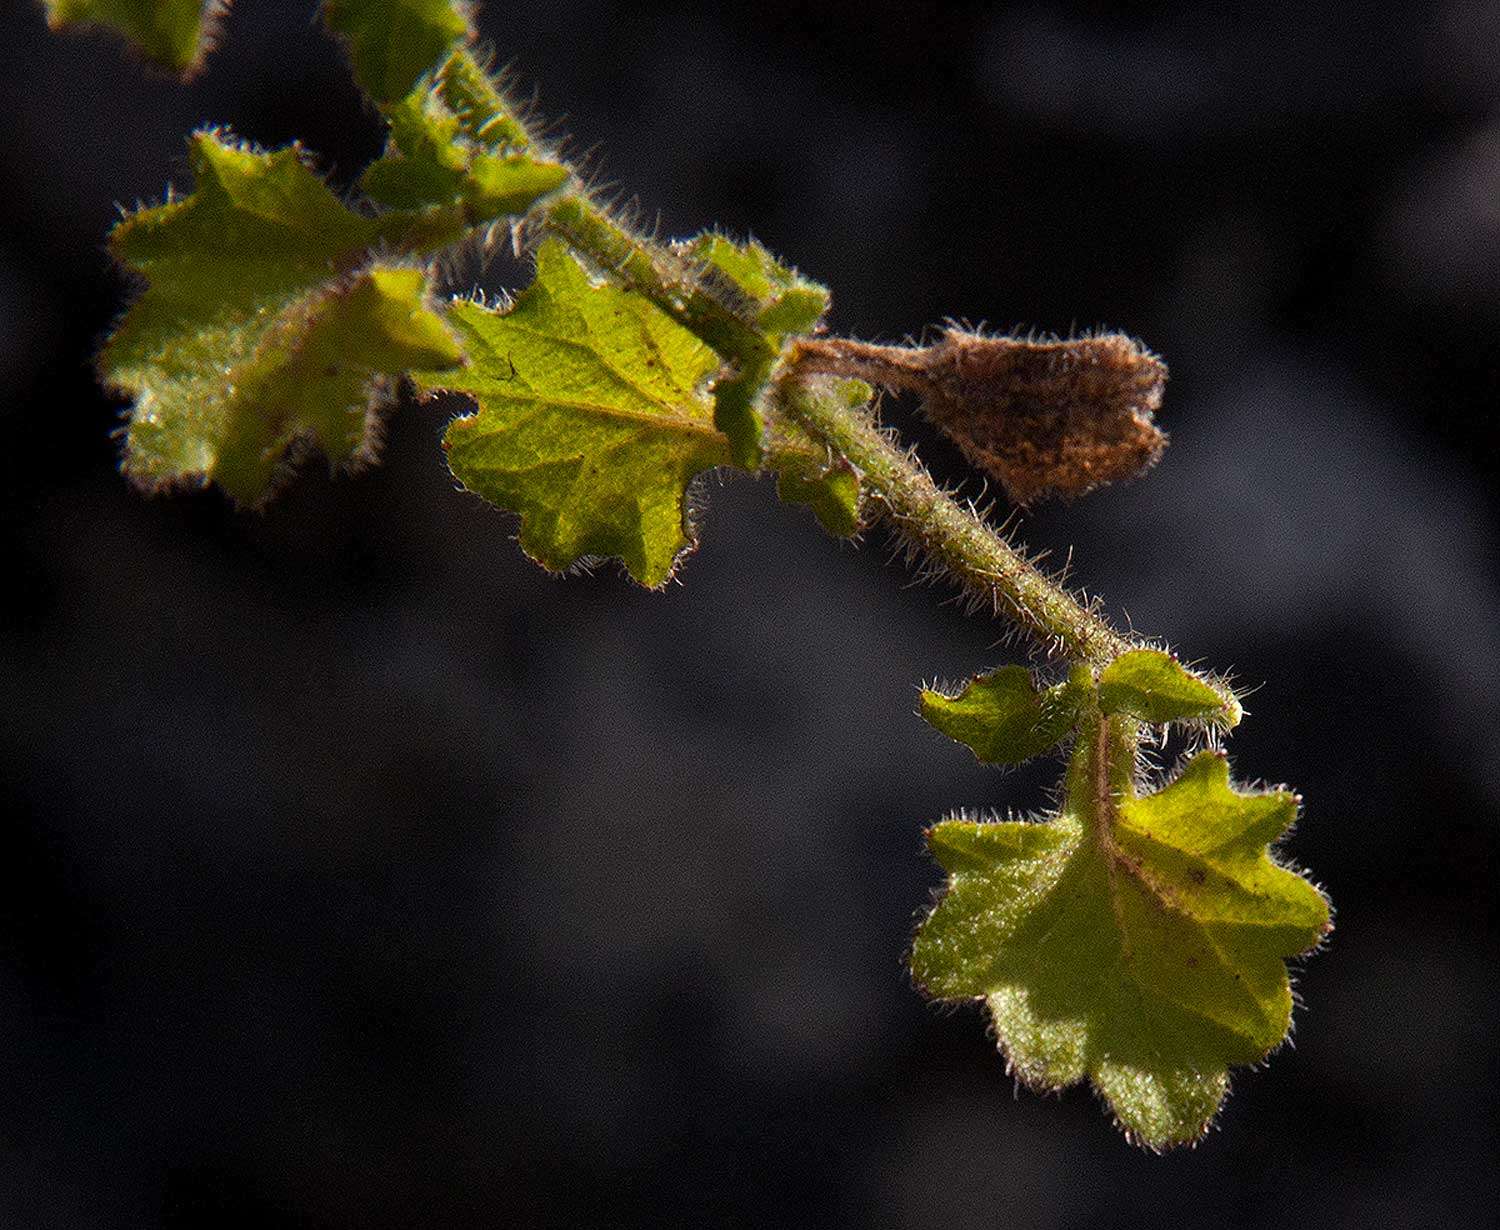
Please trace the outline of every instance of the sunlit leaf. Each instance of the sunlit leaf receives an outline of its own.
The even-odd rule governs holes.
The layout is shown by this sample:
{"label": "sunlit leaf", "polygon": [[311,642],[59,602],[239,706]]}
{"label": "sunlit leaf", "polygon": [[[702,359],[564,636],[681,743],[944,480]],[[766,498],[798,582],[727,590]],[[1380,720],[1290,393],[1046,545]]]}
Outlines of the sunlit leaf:
{"label": "sunlit leaf", "polygon": [[595,282],[559,242],[550,240],[539,250],[536,280],[507,311],[458,301],[449,316],[470,359],[466,368],[452,374],[418,375],[426,389],[465,392],[477,401],[478,412],[452,422],[445,439],[451,469],[467,489],[521,516],[520,542],[526,553],[549,569],[562,570],[589,556],[618,556],[634,579],[651,588],[664,584],[694,539],[684,495],[693,476],[729,461],[728,443],[713,426],[713,406],[705,386],[719,366],[714,353],[649,301],[616,285]]}
{"label": "sunlit leaf", "polygon": [[1181,720],[1214,718],[1227,727],[1234,727],[1242,716],[1238,704],[1227,710],[1222,696],[1201,679],[1188,672],[1174,657],[1159,650],[1137,649],[1123,654],[1108,665],[1099,675],[1099,703],[1105,713],[1127,713],[1155,724]]}
{"label": "sunlit leaf", "polygon": [[149,59],[181,75],[191,75],[200,65],[211,43],[212,19],[226,6],[214,0],[45,0],[49,24],[54,28],[75,25],[107,28],[123,36]]}
{"label": "sunlit leaf", "polygon": [[195,481],[216,481],[241,502],[263,500],[280,465],[303,441],[315,443],[337,464],[369,454],[372,402],[385,386],[380,377],[456,363],[460,355],[442,323],[424,303],[425,278],[418,270],[369,264],[369,247],[402,221],[366,218],[347,209],[304,164],[295,148],[264,154],[232,145],[214,133],[202,133],[191,142],[196,189],[190,196],[129,215],[110,236],[114,255],[148,282],[100,356],[104,380],[134,399],[126,436],[125,471],[148,487]]}
{"label": "sunlit leaf", "polygon": [[541,198],[567,184],[571,175],[564,165],[532,153],[503,151],[503,145],[490,146],[474,139],[446,104],[438,89],[422,87],[403,100],[384,109],[392,137],[387,151],[366,169],[360,184],[369,197],[381,205],[402,210],[451,210],[452,240],[460,238],[465,230],[507,216],[524,214]]}
{"label": "sunlit leaf", "polygon": [[[825,530],[837,537],[851,537],[860,528],[863,491],[859,476],[846,460],[831,456],[826,447],[816,443],[804,430],[782,417],[773,425],[765,455],[766,464],[778,473],[777,496],[784,502],[809,506]],[[860,410],[870,399],[874,391],[861,380],[822,381],[819,387],[804,390],[804,395],[834,398],[850,410]]]}
{"label": "sunlit leaf", "polygon": [[[785,337],[814,329],[829,308],[828,289],[806,279],[753,240],[739,244],[710,231],[680,245],[678,249],[697,265],[707,282],[732,305],[737,315],[753,323],[762,344],[756,353],[737,355],[737,371],[716,384],[716,424],[729,438],[735,463],[753,469],[762,463],[766,417],[760,403],[774,372]],[[798,489],[800,480],[794,476],[788,478],[789,489]],[[829,511],[838,522],[844,516],[830,505]],[[847,479],[840,478],[836,485],[848,488]],[[817,498],[831,494],[826,488]]]}
{"label": "sunlit leaf", "polygon": [[1082,702],[1092,691],[1092,682],[1086,669],[1080,668],[1065,682],[1046,689],[1038,689],[1028,669],[1011,664],[969,681],[956,696],[925,688],[920,697],[920,715],[942,733],[970,747],[980,761],[993,764],[1019,764],[1056,746],[1072,730]]}
{"label": "sunlit leaf", "polygon": [[740,245],[718,233],[704,233],[686,244],[687,250],[726,287],[749,304],[760,326],[774,341],[789,335],[809,332],[817,326],[828,309],[830,298],[827,288],[807,279],[772,255],[764,246],[752,240]]}
{"label": "sunlit leaf", "polygon": [[328,27],[345,38],[357,82],[376,102],[389,103],[406,97],[421,77],[436,69],[455,46],[473,36],[465,5],[449,0],[326,0],[322,11]]}
{"label": "sunlit leaf", "polygon": [[1130,1137],[1157,1150],[1196,1140],[1205,1131],[1225,1094],[1229,1067],[1259,1061],[1288,1034],[1293,1001],[1284,960],[1314,948],[1329,928],[1328,904],[1315,887],[1271,858],[1267,845],[1281,837],[1296,816],[1296,797],[1284,792],[1242,794],[1230,788],[1225,760],[1207,751],[1190,760],[1176,780],[1156,793],[1135,798],[1128,768],[1112,759],[1130,754],[1114,727],[1105,739],[1083,732],[1071,759],[1063,807],[1045,823],[944,821],[929,831],[929,847],[950,876],[947,892],[918,932],[911,959],[915,979],[930,994],[941,999],[980,998],[988,1005],[999,1041],[1016,1076],[1035,1089],[1057,1089],[1089,1077]]}

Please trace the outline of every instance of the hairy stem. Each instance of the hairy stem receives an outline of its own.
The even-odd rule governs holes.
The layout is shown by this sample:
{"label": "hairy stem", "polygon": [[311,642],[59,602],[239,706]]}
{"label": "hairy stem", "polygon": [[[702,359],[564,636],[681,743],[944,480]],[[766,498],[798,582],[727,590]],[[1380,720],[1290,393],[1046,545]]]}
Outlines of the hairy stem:
{"label": "hairy stem", "polygon": [[[969,592],[985,598],[996,613],[1005,616],[1057,655],[1099,668],[1133,647],[1131,642],[1044,573],[981,518],[942,491],[915,457],[898,447],[865,416],[806,382],[787,375],[771,388],[771,406],[852,466],[901,535]],[[544,203],[535,220],[600,269],[649,299],[743,371],[772,361],[776,351],[758,327],[705,285],[687,261],[673,249],[623,227],[578,185]],[[535,137],[468,51],[460,50],[443,71],[442,84],[448,102],[476,135],[498,136],[515,150],[534,145]],[[807,345],[832,358],[890,362],[892,353],[883,348],[820,339]],[[1218,680],[1206,680],[1232,705],[1233,693]],[[882,380],[900,387],[918,387],[889,373]]]}
{"label": "hairy stem", "polygon": [[[744,319],[700,282],[677,253],[622,226],[577,183],[542,206],[537,221],[598,267],[670,314],[724,358],[744,368],[764,361],[775,352],[753,322]],[[535,145],[535,136],[468,50],[460,49],[448,62],[439,78],[444,97],[478,140],[498,140],[517,152]]]}
{"label": "hairy stem", "polygon": [[815,438],[852,465],[900,532],[969,592],[988,596],[992,607],[1063,656],[1100,667],[1133,647],[1130,642],[1048,577],[985,522],[941,490],[917,459],[902,449],[867,418],[799,381],[785,380],[778,387],[780,405]]}

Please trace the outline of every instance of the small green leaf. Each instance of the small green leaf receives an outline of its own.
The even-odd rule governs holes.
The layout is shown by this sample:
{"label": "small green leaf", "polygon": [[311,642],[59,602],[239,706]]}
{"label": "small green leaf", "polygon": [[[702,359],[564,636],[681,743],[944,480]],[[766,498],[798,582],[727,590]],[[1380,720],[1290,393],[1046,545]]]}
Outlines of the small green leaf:
{"label": "small green leaf", "polygon": [[759,469],[764,458],[764,441],[766,418],[761,406],[761,399],[769,383],[775,364],[775,353],[768,349],[739,371],[719,377],[714,386],[714,424],[729,442],[731,462],[738,467],[750,470]]}
{"label": "small green leaf", "polygon": [[915,980],[935,998],[984,998],[1013,1071],[1030,1086],[1052,1091],[1089,1077],[1130,1137],[1155,1150],[1194,1141],[1206,1130],[1226,1091],[1228,1068],[1261,1060],[1287,1037],[1293,1001],[1284,959],[1311,951],[1330,929],[1328,903],[1312,884],[1272,860],[1268,848],[1293,823],[1297,800],[1285,791],[1246,795],[1230,789],[1226,762],[1213,752],[1200,753],[1166,788],[1145,797],[1134,796],[1129,768],[1109,759],[1124,755],[1115,720],[1108,738],[1081,735],[1072,757],[1062,810],[1046,823],[945,821],[929,831],[929,847],[950,876],[947,892],[917,933],[911,960]]}
{"label": "small green leaf", "polygon": [[1227,710],[1219,693],[1181,666],[1171,655],[1152,649],[1136,649],[1120,655],[1102,671],[1099,678],[1099,703],[1105,713],[1126,713],[1154,724],[1193,719],[1215,718],[1230,729],[1238,724],[1241,714],[1238,704]]}
{"label": "small green leaf", "polygon": [[739,357],[738,370],[716,384],[716,425],[730,439],[734,463],[745,468],[758,468],[763,461],[767,418],[761,402],[774,374],[785,337],[814,329],[828,308],[828,290],[805,279],[754,240],[740,245],[717,233],[704,233],[678,246],[678,250],[696,263],[712,296],[727,305],[738,318],[749,323],[763,341],[763,351]]}
{"label": "small green leaf", "polygon": [[473,152],[472,147],[461,139],[460,124],[434,92],[424,87],[382,109],[390,129],[390,149],[366,168],[360,185],[372,200],[392,208],[416,209],[438,204],[448,204],[460,198]]}
{"label": "small green leaf", "polygon": [[569,180],[569,170],[560,164],[538,160],[528,155],[517,154],[505,156],[478,153],[471,164],[464,190],[465,201],[472,207],[471,214],[476,220],[488,220],[504,216],[524,214],[542,197],[558,189]]}
{"label": "small green leaf", "polygon": [[1079,668],[1065,682],[1039,692],[1029,670],[1017,665],[1009,665],[970,680],[956,697],[928,689],[921,691],[920,715],[942,733],[969,746],[981,762],[993,764],[1019,764],[1056,746],[1074,727],[1082,700],[1093,690],[1087,669]]}
{"label": "small green leaf", "polygon": [[837,463],[820,472],[802,472],[789,468],[782,470],[778,478],[778,496],[783,502],[801,504],[810,508],[826,531],[836,537],[852,537],[859,529],[860,486],[858,477],[847,463]]}
{"label": "small green leaf", "polygon": [[216,0],[45,0],[49,25],[55,29],[70,25],[107,27],[122,35],[149,59],[183,76],[190,76],[200,67],[211,42],[212,24],[210,20],[222,7]]}
{"label": "small green leaf", "polygon": [[722,235],[710,232],[698,236],[686,245],[688,252],[697,259],[719,284],[747,303],[761,328],[777,343],[784,337],[813,331],[828,309],[830,297],[826,288],[803,277],[794,269],[777,260],[765,247],[753,240],[738,245]]}
{"label": "small green leaf", "polygon": [[149,283],[105,347],[99,363],[106,382],[135,399],[126,435],[125,472],[143,485],[160,486],[195,480],[218,482],[238,500],[254,504],[268,495],[274,471],[299,441],[311,438],[338,464],[369,455],[370,408],[383,377],[413,366],[436,367],[457,363],[459,354],[438,317],[424,306],[425,277],[411,268],[366,267],[370,246],[401,219],[370,219],[352,212],[304,165],[296,148],[266,154],[237,147],[210,132],[192,138],[191,156],[197,184],[193,195],[129,215],[110,236],[115,256]]}
{"label": "small green leaf", "polygon": [[465,7],[454,0],[325,0],[322,13],[329,28],[345,38],[356,79],[363,90],[378,103],[393,103],[407,96],[421,77],[434,71],[458,44],[473,37]]}
{"label": "small green leaf", "polygon": [[685,504],[685,489],[695,474],[729,462],[728,442],[713,426],[713,405],[704,387],[719,365],[715,353],[647,300],[614,284],[595,284],[560,242],[552,240],[539,249],[536,280],[507,312],[458,301],[449,312],[470,361],[467,367],[451,375],[417,375],[426,389],[464,392],[477,400],[479,412],[453,421],[445,438],[451,470],[470,491],[521,516],[520,542],[527,554],[549,569],[562,570],[591,555],[618,556],[636,581],[653,588],[664,584],[694,539]]}
{"label": "small green leaf", "polygon": [[442,83],[422,84],[411,94],[382,108],[391,130],[388,150],[367,168],[360,183],[367,195],[379,204],[402,210],[448,210],[452,215],[455,242],[467,228],[529,211],[539,199],[563,187],[571,176],[566,166],[530,153],[504,150],[503,133],[492,144],[476,139],[464,121],[447,106]]}

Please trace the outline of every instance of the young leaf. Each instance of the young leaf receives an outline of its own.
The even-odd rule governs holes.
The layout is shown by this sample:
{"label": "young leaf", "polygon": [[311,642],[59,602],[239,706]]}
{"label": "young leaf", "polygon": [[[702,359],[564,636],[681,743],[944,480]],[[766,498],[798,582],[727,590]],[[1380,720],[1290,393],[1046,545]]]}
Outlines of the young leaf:
{"label": "young leaf", "polygon": [[741,319],[753,323],[760,340],[756,353],[737,355],[738,371],[717,383],[715,422],[730,440],[734,463],[749,469],[758,468],[764,459],[763,438],[767,421],[760,403],[774,373],[785,337],[814,330],[828,309],[830,298],[827,289],[802,277],[755,241],[737,244],[717,233],[704,233],[676,248],[698,266],[707,287]]}
{"label": "young leaf", "polygon": [[453,242],[457,242],[467,228],[528,211],[539,199],[563,186],[571,176],[565,166],[530,153],[504,152],[501,144],[490,145],[475,139],[447,105],[439,89],[423,86],[399,101],[383,108],[390,130],[390,148],[366,169],[360,185],[375,202],[399,210],[450,210]]}
{"label": "young leaf", "polygon": [[183,76],[189,76],[198,70],[210,46],[213,20],[225,6],[217,0],[45,0],[49,25],[55,29],[70,25],[107,27],[122,35],[149,59]]}
{"label": "young leaf", "polygon": [[1135,798],[1124,757],[1130,754],[1116,718],[1081,734],[1072,757],[1061,811],[1046,823],[943,821],[928,832],[930,848],[950,876],[947,892],[917,933],[911,960],[914,977],[927,993],[942,999],[982,997],[1012,1070],[1029,1086],[1052,1091],[1089,1077],[1129,1136],[1154,1150],[1191,1142],[1203,1135],[1225,1094],[1229,1067],[1262,1060],[1289,1033],[1292,998],[1284,959],[1310,951],[1330,928],[1327,902],[1312,884],[1272,861],[1268,848],[1295,819],[1296,797],[1284,792],[1245,795],[1230,789],[1226,762],[1213,752],[1200,753],[1164,790]]}
{"label": "young leaf", "polygon": [[234,147],[212,133],[200,133],[190,143],[197,188],[191,196],[127,216],[111,234],[111,248],[120,261],[147,279],[147,289],[125,316],[100,357],[101,372],[110,386],[134,398],[126,439],[124,471],[138,482],[153,487],[193,480],[215,480],[241,502],[255,503],[267,496],[276,467],[300,439],[311,438],[337,463],[356,459],[370,451],[369,410],[377,376],[455,364],[460,356],[438,317],[424,306],[425,278],[415,270],[376,266],[358,274],[372,244],[401,219],[369,219],[348,210],[304,164],[295,148],[267,154]]}
{"label": "young leaf", "polygon": [[1029,670],[1017,665],[1009,665],[970,680],[955,697],[929,689],[921,691],[920,715],[942,733],[969,746],[981,762],[993,764],[1019,764],[1057,745],[1075,725],[1082,702],[1092,690],[1092,681],[1086,668],[1077,668],[1065,682],[1039,692]]}
{"label": "young leaf", "polygon": [[826,288],[803,277],[795,270],[775,258],[765,247],[753,240],[738,245],[721,234],[706,233],[687,243],[686,248],[720,283],[750,304],[758,325],[778,343],[782,337],[810,332],[816,328],[829,307],[830,295]]}
{"label": "young leaf", "polygon": [[1159,650],[1136,649],[1119,656],[1102,671],[1099,677],[1099,703],[1104,713],[1126,713],[1154,724],[1191,719],[1214,718],[1230,729],[1239,723],[1241,712],[1238,703],[1227,709],[1223,699],[1207,683],[1188,672],[1174,657]]}
{"label": "young leaf", "polygon": [[378,103],[392,103],[405,97],[421,77],[433,71],[459,43],[473,37],[465,6],[452,0],[326,0],[322,11],[328,27],[345,38],[356,79],[363,90]]}
{"label": "young leaf", "polygon": [[713,426],[713,406],[704,386],[719,366],[716,354],[646,299],[612,284],[596,284],[559,241],[548,240],[538,252],[536,280],[508,311],[495,311],[474,303],[456,302],[449,313],[469,358],[468,367],[450,375],[418,373],[424,388],[468,393],[479,404],[477,413],[453,421],[445,438],[451,470],[467,489],[521,516],[520,543],[529,556],[551,570],[563,570],[589,555],[618,556],[636,581],[653,588],[664,584],[694,539],[685,504],[685,489],[695,474],[729,462],[728,442]]}

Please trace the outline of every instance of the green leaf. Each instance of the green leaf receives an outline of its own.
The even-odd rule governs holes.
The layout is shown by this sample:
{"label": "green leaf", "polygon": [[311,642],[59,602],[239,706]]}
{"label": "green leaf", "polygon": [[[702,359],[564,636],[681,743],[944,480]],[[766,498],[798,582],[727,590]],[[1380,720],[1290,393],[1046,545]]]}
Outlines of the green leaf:
{"label": "green leaf", "polygon": [[437,93],[424,87],[382,109],[390,129],[390,146],[384,155],[367,166],[360,185],[372,200],[390,207],[405,209],[450,203],[460,198],[474,149],[463,140],[459,120],[448,110]]}
{"label": "green leaf", "polygon": [[450,68],[460,57],[446,63],[438,83],[423,83],[407,96],[382,108],[391,130],[388,150],[365,170],[360,187],[377,203],[400,210],[449,211],[454,241],[468,228],[529,211],[539,199],[563,187],[571,177],[566,166],[532,153],[505,150],[505,131],[490,133],[491,141],[476,136],[469,123],[451,110],[446,99]]}
{"label": "green leaf", "polygon": [[778,478],[778,496],[783,502],[801,504],[810,508],[826,531],[836,537],[852,537],[859,529],[860,486],[858,477],[848,463],[836,463],[821,471],[801,471],[791,468],[782,469]]}
{"label": "green leaf", "polygon": [[414,366],[433,368],[456,363],[460,355],[439,318],[424,305],[425,277],[414,269],[367,265],[369,247],[403,220],[366,218],[347,209],[303,163],[296,148],[265,154],[231,145],[214,133],[200,133],[190,145],[197,186],[193,195],[129,215],[110,235],[114,255],[149,283],[104,349],[99,365],[108,384],[135,399],[126,435],[125,472],[145,486],[214,480],[243,503],[264,500],[276,469],[300,441],[311,439],[337,464],[360,459],[371,451],[371,408],[387,377]]}
{"label": "green leaf", "polygon": [[211,42],[212,18],[223,6],[213,0],[45,0],[49,25],[55,29],[72,25],[98,26],[108,28],[122,35],[149,59],[184,76],[190,76],[200,68]]}
{"label": "green leaf", "polygon": [[1154,724],[1183,720],[1213,718],[1228,728],[1236,727],[1242,715],[1239,704],[1227,709],[1220,695],[1201,679],[1191,674],[1173,656],[1158,650],[1137,648],[1119,656],[1102,671],[1099,678],[1099,703],[1105,713],[1127,713]]}
{"label": "green leaf", "polygon": [[1113,718],[1101,740],[1098,727],[1080,737],[1071,760],[1062,810],[1046,823],[945,821],[928,831],[930,849],[950,875],[947,892],[917,933],[911,960],[914,977],[927,993],[942,999],[981,997],[989,1008],[1001,1047],[1019,1078],[1036,1089],[1055,1090],[1089,1077],[1131,1139],[1157,1150],[1193,1141],[1204,1134],[1226,1091],[1229,1067],[1259,1061],[1282,1042],[1289,1031],[1292,997],[1284,959],[1311,951],[1330,928],[1327,900],[1309,882],[1271,860],[1268,848],[1295,818],[1296,798],[1282,791],[1247,795],[1230,789],[1226,761],[1210,751],[1193,758],[1173,783],[1147,797],[1135,797],[1130,778],[1134,739],[1121,734],[1129,719]]}
{"label": "green leaf", "polygon": [[766,417],[761,404],[763,395],[769,384],[776,360],[775,352],[769,349],[737,371],[721,375],[714,385],[714,423],[729,443],[731,462],[741,468],[752,470],[759,469],[764,459],[764,437],[766,429]]}
{"label": "green leaf", "polygon": [[1092,681],[1086,668],[1076,668],[1065,682],[1039,692],[1029,670],[1017,665],[1009,665],[970,680],[955,697],[925,688],[920,697],[920,715],[942,733],[969,746],[981,763],[1018,764],[1049,750],[1064,739],[1077,721],[1080,705],[1092,691]]}
{"label": "green leaf", "polygon": [[549,569],[562,571],[588,556],[617,556],[640,584],[657,588],[669,579],[680,556],[695,542],[685,503],[685,489],[695,475],[729,461],[728,441],[713,427],[713,407],[704,387],[719,365],[714,352],[643,297],[611,284],[596,284],[559,241],[549,240],[539,250],[536,280],[507,312],[458,301],[449,312],[469,358],[469,366],[451,375],[417,375],[424,388],[469,393],[478,404],[478,412],[451,423],[445,439],[451,470],[467,489],[521,516],[520,543],[527,554]]}
{"label": "green leaf", "polygon": [[761,328],[778,344],[783,337],[810,332],[817,326],[828,309],[830,297],[826,288],[803,277],[794,269],[777,260],[766,248],[754,240],[739,245],[718,233],[706,233],[696,237],[686,245],[688,251],[720,286],[745,303]]}
{"label": "green leaf", "polygon": [[363,90],[378,103],[392,103],[408,95],[421,77],[434,71],[457,45],[474,36],[464,6],[452,0],[324,0],[323,17],[330,30],[344,37],[356,79]]}
{"label": "green leaf", "polygon": [[735,463],[746,468],[758,468],[762,462],[766,418],[761,401],[775,370],[784,339],[793,334],[811,331],[821,320],[830,302],[827,289],[805,279],[754,240],[740,245],[717,233],[703,233],[677,248],[696,264],[711,292],[740,319],[749,323],[765,341],[762,353],[739,356],[738,371],[716,384],[716,424],[730,440]]}

